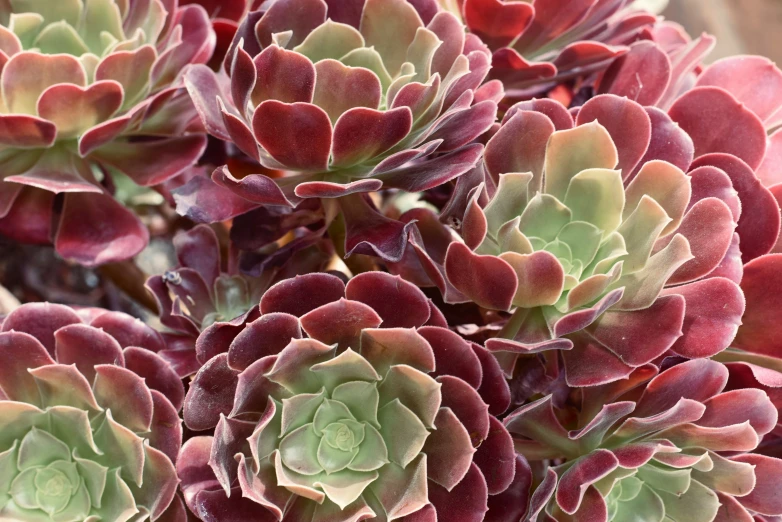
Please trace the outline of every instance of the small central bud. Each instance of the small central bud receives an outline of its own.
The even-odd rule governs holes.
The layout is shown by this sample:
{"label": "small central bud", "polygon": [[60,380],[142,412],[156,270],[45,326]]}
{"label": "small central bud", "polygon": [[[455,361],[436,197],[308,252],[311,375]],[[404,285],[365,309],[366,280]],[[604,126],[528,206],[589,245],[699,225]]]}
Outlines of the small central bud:
{"label": "small central bud", "polygon": [[344,451],[350,451],[356,446],[356,440],[353,432],[345,423],[339,422],[330,424],[325,431],[326,433],[326,441],[332,448]]}
{"label": "small central bud", "polygon": [[58,476],[49,479],[46,483],[44,487],[44,491],[47,495],[56,496],[62,495],[66,490],[67,485],[66,485],[64,477]]}
{"label": "small central bud", "polygon": [[42,494],[48,497],[70,496],[72,492],[71,482],[65,474],[58,469],[49,467],[37,470],[34,481],[36,489]]}

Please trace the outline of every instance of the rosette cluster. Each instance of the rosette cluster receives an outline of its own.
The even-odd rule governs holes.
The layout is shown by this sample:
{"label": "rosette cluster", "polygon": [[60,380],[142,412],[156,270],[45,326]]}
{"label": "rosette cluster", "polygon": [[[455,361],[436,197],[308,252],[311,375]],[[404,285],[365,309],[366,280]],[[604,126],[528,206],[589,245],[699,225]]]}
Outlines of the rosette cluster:
{"label": "rosette cluster", "polygon": [[523,487],[508,433],[490,411],[503,412],[509,404],[509,391],[497,363],[485,349],[467,342],[441,326],[437,315],[419,289],[389,274],[369,273],[354,277],[346,286],[338,277],[315,273],[280,282],[265,293],[260,304],[261,314],[195,374],[183,408],[186,425],[193,430],[215,429],[214,436],[191,439],[184,447],[178,463],[185,498],[192,511],[207,521],[216,513],[241,513],[262,520],[352,521],[370,518],[481,521],[488,511],[500,521],[522,515],[524,506],[500,502],[490,511],[494,500]]}
{"label": "rosette cluster", "polygon": [[214,36],[206,12],[197,4],[179,8],[176,1],[69,0],[62,2],[12,0],[0,6],[0,56],[2,60],[0,114],[0,162],[3,174],[0,230],[5,235],[24,242],[49,243],[52,239],[60,255],[87,265],[127,259],[146,247],[148,232],[132,211],[122,205],[123,194],[135,186],[154,187],[172,178],[197,160],[205,148],[205,137],[193,123],[197,116],[185,90],[177,84],[183,66],[208,61],[214,47]]}
{"label": "rosette cluster", "polygon": [[0,492],[0,519],[69,522],[89,520],[123,521],[136,520],[186,520],[185,508],[176,495],[178,480],[174,464],[181,445],[182,429],[178,413],[184,394],[182,383],[155,351],[163,342],[154,330],[121,313],[92,310],[77,313],[62,305],[36,303],[23,305],[4,319],[0,336]]}
{"label": "rosette cluster", "polygon": [[517,450],[531,461],[562,458],[561,464],[550,467],[532,496],[528,516],[530,520],[563,521],[567,520],[618,521],[642,517],[647,520],[686,520],[696,522],[728,521],[751,521],[755,515],[777,517],[782,511],[782,503],[775,493],[776,478],[782,469],[782,463],[779,459],[751,453],[763,437],[776,427],[778,412],[764,391],[750,388],[724,391],[729,377],[728,369],[717,361],[692,360],[661,371],[653,366],[639,368],[626,381],[584,389],[580,407],[555,408],[549,395],[512,412],[504,422],[513,435]]}
{"label": "rosette cluster", "polygon": [[272,172],[235,176],[226,167],[216,170],[211,179],[255,205],[292,205],[304,198],[338,198],[348,221],[366,204],[356,193],[396,188],[414,192],[438,186],[469,170],[478,161],[483,147],[473,141],[492,126],[496,116],[496,103],[503,93],[498,82],[481,85],[490,67],[488,52],[474,36],[464,34],[463,26],[452,14],[422,7],[428,3],[388,0],[329,2],[322,0],[281,0],[264,4],[246,17],[224,62],[231,83],[223,87],[220,77],[206,67],[195,67],[186,75],[187,86],[210,134],[230,142]]}

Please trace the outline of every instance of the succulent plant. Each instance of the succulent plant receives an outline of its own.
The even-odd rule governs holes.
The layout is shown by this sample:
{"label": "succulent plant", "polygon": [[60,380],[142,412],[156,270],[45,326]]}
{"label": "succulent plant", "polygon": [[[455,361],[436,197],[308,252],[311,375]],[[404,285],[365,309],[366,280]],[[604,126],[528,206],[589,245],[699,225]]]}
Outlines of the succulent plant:
{"label": "succulent plant", "polygon": [[[365,219],[368,204],[360,193],[391,187],[416,192],[445,183],[472,168],[480,157],[482,146],[472,141],[491,127],[496,117],[496,100],[502,96],[497,82],[480,87],[490,67],[488,53],[473,37],[465,37],[462,25],[452,14],[437,11],[433,3],[381,0],[330,2],[323,0],[278,0],[266,3],[245,18],[225,59],[231,85],[224,87],[219,77],[205,66],[194,67],[187,73],[186,84],[210,134],[231,142],[265,168],[275,171],[236,177],[225,167],[215,170],[212,180],[257,205],[292,205],[303,198],[337,198],[350,230]],[[354,251],[396,259],[398,254],[363,230],[363,240],[347,241]],[[395,244],[405,241],[399,226]],[[361,241],[373,246],[356,247]]]}
{"label": "succulent plant", "polygon": [[214,36],[204,9],[195,5],[178,8],[176,1],[71,0],[62,2],[8,0],[0,4],[2,83],[0,154],[3,173],[0,233],[23,242],[53,243],[62,256],[89,265],[130,258],[145,247],[149,233],[133,213],[112,197],[116,186],[152,187],[166,181],[196,161],[205,148],[205,137],[194,123],[198,118],[179,80],[183,66],[207,61],[214,47]]}
{"label": "succulent plant", "polygon": [[134,520],[187,520],[183,504],[175,495],[178,482],[174,463],[181,444],[182,430],[178,412],[185,392],[175,373],[153,350],[161,341],[150,328],[124,314],[97,310],[74,311],[62,305],[33,303],[23,305],[4,319],[0,336],[0,491],[0,520],[71,522],[90,520],[123,521]]}
{"label": "succulent plant", "polygon": [[[569,386],[594,385],[625,377],[635,369],[671,351],[688,358],[709,357],[727,347],[735,335],[745,305],[739,287],[742,257],[768,252],[767,234],[779,225],[779,214],[764,214],[766,209],[742,207],[740,200],[758,195],[751,170],[731,155],[709,155],[693,161],[689,138],[674,127],[663,148],[652,136],[652,120],[665,116],[625,99],[607,95],[592,99],[580,109],[575,120],[557,102],[535,101],[517,105],[487,145],[484,163],[492,197],[483,203],[481,185],[473,190],[459,223],[461,240],[449,238],[434,220],[417,217],[421,235],[410,240],[421,268],[449,302],[471,301],[486,309],[513,312],[496,339],[486,341],[486,347],[496,352],[510,377],[518,357],[553,349],[560,350]],[[556,355],[548,364],[559,367]]]}
{"label": "succulent plant", "polygon": [[652,13],[641,10],[629,0],[589,0],[576,2],[561,0],[514,1],[510,0],[438,0],[443,7],[461,18],[471,33],[477,35],[492,51],[492,69],[490,77],[501,81],[509,97],[517,99],[531,97],[575,78],[582,78],[604,70],[618,57],[627,52],[627,46],[655,23],[656,17]]}
{"label": "succulent plant", "polygon": [[173,331],[164,334],[168,347],[165,354],[180,376],[192,375],[205,360],[198,360],[196,339],[202,331],[208,331],[207,336],[227,334],[221,330],[231,330],[235,336],[243,329],[268,282],[262,279],[242,276],[234,269],[229,273],[223,271],[222,257],[217,236],[208,226],[199,225],[190,230],[179,232],[174,238],[173,242],[180,266],[161,275],[149,277],[145,285],[157,302],[161,323]]}
{"label": "succulent plant", "polygon": [[[194,431],[215,428],[214,438],[195,439],[183,449],[178,462],[185,498],[192,511],[205,521],[223,512],[264,520],[392,520],[414,515],[422,520],[484,521],[490,497],[521,486],[514,481],[516,465],[509,436],[492,414],[506,410],[510,396],[499,366],[485,349],[467,342],[440,325],[440,317],[417,287],[387,274],[378,272],[356,275],[346,286],[339,278],[326,274],[311,274],[285,280],[270,288],[260,301],[261,314],[227,345],[215,346],[216,355],[199,370],[188,391],[184,411],[185,424]],[[515,520],[523,514],[523,506],[502,506],[495,520]],[[209,468],[213,474],[211,482],[202,478]]]}
{"label": "succulent plant", "polygon": [[684,520],[699,522],[753,520],[753,515],[777,516],[782,514],[782,503],[775,493],[782,469],[782,460],[750,453],[756,448],[760,439],[776,426],[778,412],[764,392],[752,388],[724,391],[730,373],[721,363],[707,360],[693,360],[673,366],[657,374],[657,368],[651,365],[636,369],[627,380],[583,390],[579,407],[554,409],[550,395],[512,412],[504,422],[513,435],[516,449],[531,461],[553,460],[533,495],[527,517],[531,520],[563,521]]}

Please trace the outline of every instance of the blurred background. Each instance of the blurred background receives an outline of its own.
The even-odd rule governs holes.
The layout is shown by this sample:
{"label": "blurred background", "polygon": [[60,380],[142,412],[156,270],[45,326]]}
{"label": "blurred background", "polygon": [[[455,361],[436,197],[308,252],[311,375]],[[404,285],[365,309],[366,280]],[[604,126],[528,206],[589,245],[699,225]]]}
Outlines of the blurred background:
{"label": "blurred background", "polygon": [[729,55],[740,54],[761,54],[767,56],[778,64],[782,64],[782,37],[779,32],[782,27],[782,0],[669,0],[669,4],[663,13],[666,19],[678,22],[684,26],[692,36],[696,36],[705,31],[718,37],[717,46],[707,61],[714,61]]}

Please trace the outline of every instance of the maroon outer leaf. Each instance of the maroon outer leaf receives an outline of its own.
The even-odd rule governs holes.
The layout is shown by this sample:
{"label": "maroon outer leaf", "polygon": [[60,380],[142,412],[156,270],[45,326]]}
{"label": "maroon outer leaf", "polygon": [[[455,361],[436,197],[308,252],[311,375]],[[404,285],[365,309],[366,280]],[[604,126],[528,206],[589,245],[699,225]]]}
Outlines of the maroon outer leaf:
{"label": "maroon outer leaf", "polygon": [[475,103],[467,109],[457,111],[452,114],[444,116],[434,127],[432,133],[427,136],[427,140],[444,140],[439,150],[444,151],[454,150],[471,142],[490,129],[496,120],[497,112],[497,104],[489,99]]}
{"label": "maroon outer leaf", "polygon": [[506,411],[510,405],[511,401],[510,390],[501,367],[493,355],[486,349],[473,343],[472,346],[481,364],[483,377],[478,391],[485,402],[489,405],[489,412],[493,415],[500,415]]}
{"label": "maroon outer leaf", "polygon": [[298,184],[295,189],[296,196],[303,198],[336,198],[356,193],[379,191],[382,187],[382,182],[375,179],[363,179],[344,184],[321,181],[306,182]]}
{"label": "maroon outer leaf", "polygon": [[57,127],[51,122],[34,116],[15,114],[9,115],[0,115],[0,144],[10,147],[19,148],[44,148],[49,147],[54,143],[57,133]]}
{"label": "maroon outer leaf", "polygon": [[438,382],[442,384],[442,407],[449,408],[453,411],[467,430],[475,447],[488,437],[490,427],[488,411],[488,407],[482,400],[475,389],[461,379],[450,375],[437,377]]}
{"label": "maroon outer leaf", "polygon": [[499,131],[490,139],[486,146],[484,160],[489,173],[497,180],[500,174],[533,172],[533,187],[540,187],[542,183],[543,169],[546,146],[549,138],[555,129],[551,120],[543,114],[524,110],[519,110],[501,126]]}
{"label": "maroon outer leaf", "polygon": [[343,113],[353,108],[360,107],[375,109],[379,107],[382,89],[379,78],[374,72],[362,67],[349,67],[334,59],[325,59],[317,62],[315,66],[316,74],[315,87],[312,102],[327,112],[332,121],[336,121]]}
{"label": "maroon outer leaf", "polygon": [[[731,209],[723,202],[715,198],[707,198],[697,202],[690,208],[676,231],[687,239],[694,258],[686,262],[673,273],[666,283],[672,285],[696,280],[710,273],[716,268],[727,253],[732,241],[735,226]],[[669,243],[672,235],[655,245],[657,249]]]}
{"label": "maroon outer leaf", "polygon": [[755,475],[757,480],[754,490],[747,495],[737,498],[742,505],[755,512],[768,515],[782,515],[782,498],[778,493],[778,478],[782,472],[782,460],[761,455],[748,454],[734,457],[734,461],[747,463],[755,466]]}
{"label": "maroon outer leaf", "polygon": [[621,169],[624,175],[630,174],[646,152],[651,138],[651,121],[645,110],[638,104],[626,98],[621,98],[614,95],[604,95],[593,98],[582,106],[576,119],[576,125],[582,125],[596,120],[607,130],[616,146],[619,160],[616,169]]}
{"label": "maroon outer leaf", "polygon": [[[430,481],[449,490],[453,489],[464,477],[468,473],[473,462],[474,450],[468,435],[465,429],[450,409],[446,408],[440,408],[437,413],[434,424],[435,430],[429,434],[422,449],[427,458],[427,476]],[[506,437],[510,440],[510,436]]]}
{"label": "maroon outer leaf", "polygon": [[759,166],[765,154],[766,148],[766,132],[762,122],[755,114],[739,102],[729,92],[717,87],[698,87],[687,92],[677,99],[669,111],[671,118],[681,126],[683,130],[692,137],[695,148],[696,157],[711,153],[727,153],[742,159],[753,169]]}
{"label": "maroon outer leaf", "polygon": [[260,307],[262,314],[266,314],[275,312],[286,313],[299,317],[326,304],[337,301],[345,296],[345,286],[341,279],[333,275],[321,273],[322,274],[310,274],[299,276],[279,282],[267,290],[261,300]]}
{"label": "maroon outer leaf", "polygon": [[[480,159],[483,151],[483,146],[477,143],[473,143],[449,153],[417,162],[410,162],[392,170],[385,170],[375,176],[383,181],[386,188],[398,188],[408,192],[415,192],[427,190],[441,185],[473,169]],[[389,164],[380,163],[375,170]]]}
{"label": "maroon outer leaf", "polygon": [[125,362],[121,347],[115,339],[105,332],[82,324],[64,326],[55,332],[55,355],[59,364],[74,364],[81,373],[87,378],[88,382],[92,383],[95,377],[95,366],[102,364],[116,364],[123,367]]}
{"label": "maroon outer leaf", "polygon": [[[275,100],[286,103],[304,102],[309,104],[312,100],[315,84],[315,68],[308,58],[298,53],[273,45],[266,48],[252,60],[255,69],[254,88],[252,92],[252,101],[256,106],[267,100]],[[234,68],[232,72],[232,84],[237,82],[237,72]],[[242,114],[246,106],[237,103]]]}
{"label": "maroon outer leaf", "polygon": [[[322,0],[279,0],[267,9],[264,16],[255,27],[255,35],[262,46],[266,47],[272,44],[272,35],[283,31],[292,30],[293,34],[289,43],[292,48],[302,42],[313,29],[325,22],[328,5]],[[240,36],[239,31],[236,38]]]}
{"label": "maroon outer leaf", "polygon": [[370,306],[382,319],[381,328],[416,328],[425,324],[429,317],[430,313],[428,300],[421,290],[397,276],[392,276],[382,272],[367,272],[356,276],[349,281],[346,287],[345,294],[347,299],[361,302]]}
{"label": "maroon outer leaf", "polygon": [[311,338],[317,339],[326,345],[338,344],[341,349],[353,344],[360,337],[362,330],[369,328],[376,328],[381,324],[382,320],[378,314],[370,307],[359,302],[342,299],[335,302],[324,305],[302,316],[300,320],[302,328]]}
{"label": "maroon outer leaf", "polygon": [[564,105],[552,99],[546,98],[541,99],[536,99],[520,102],[512,106],[505,114],[503,118],[503,124],[509,120],[514,114],[520,110],[538,112],[547,116],[553,123],[557,131],[571,129],[574,125],[573,117]]}
{"label": "maroon outer leaf", "polygon": [[682,334],[682,327],[686,309],[685,298],[670,296],[658,298],[651,306],[644,309],[628,312],[607,311],[598,321],[588,328],[588,335],[597,342],[596,346],[603,346],[621,358],[622,362],[634,366],[639,366],[654,360],[668,350]]}
{"label": "maroon outer leaf", "polygon": [[66,195],[55,243],[56,250],[62,256],[88,266],[127,259],[139,253],[148,243],[149,233],[135,215],[109,196],[103,194],[71,193]]}
{"label": "maroon outer leaf", "polygon": [[26,333],[14,331],[0,333],[0,389],[9,400],[24,402],[40,406],[40,396],[35,380],[27,373],[28,369],[55,363],[41,343],[34,337]]}
{"label": "maroon outer leaf", "polygon": [[448,279],[454,287],[480,306],[496,310],[509,310],[517,290],[518,282],[515,271],[508,263],[494,256],[485,256],[474,254],[468,247],[461,243],[455,242],[449,246],[446,256],[445,268]]}
{"label": "maroon outer leaf", "polygon": [[599,449],[576,461],[560,478],[556,493],[557,504],[568,514],[576,513],[580,508],[588,487],[618,467],[618,460],[609,450]]}
{"label": "maroon outer leaf", "polygon": [[618,58],[606,71],[600,83],[599,93],[608,93],[627,97],[644,106],[651,106],[656,104],[664,93],[670,80],[671,72],[671,61],[667,54],[655,43],[648,41],[635,42],[626,54]]}
{"label": "maroon outer leaf", "polygon": [[126,348],[130,346],[141,347],[154,352],[158,352],[166,348],[165,343],[160,334],[150,326],[124,313],[105,311],[90,321],[90,325],[96,328],[104,330],[110,335],[117,340],[122,348]]}
{"label": "maroon outer leaf", "polygon": [[239,179],[235,178],[230,172],[226,165],[215,170],[212,175],[212,180],[218,185],[230,190],[239,196],[258,205],[259,204],[288,206],[292,206],[291,203],[276,183],[270,178],[262,174],[251,174]]}
{"label": "maroon outer leaf", "polygon": [[209,461],[217,479],[226,491],[230,490],[231,486],[238,478],[238,464],[233,455],[241,453],[249,453],[248,441],[255,428],[255,423],[226,417],[221,415],[215,430]]}
{"label": "maroon outer leaf", "polygon": [[721,392],[725,386],[728,378],[728,371],[721,363],[706,359],[695,359],[670,368],[653,378],[647,385],[641,398],[637,401],[638,405],[634,413],[634,417],[647,417],[667,410],[673,407],[682,399],[691,399],[699,402],[703,402]]}
{"label": "maroon outer leaf", "polygon": [[284,103],[274,100],[267,100],[257,107],[253,116],[253,131],[258,142],[273,158],[292,170],[327,171],[332,138],[332,128],[327,113],[322,109],[314,105],[299,102],[291,104]]}
{"label": "maroon outer leaf", "polygon": [[150,186],[159,184],[169,180],[197,161],[201,156],[206,148],[207,141],[205,136],[199,135],[180,136],[145,142],[138,142],[116,141],[102,147],[91,154],[91,158],[111,166],[121,171],[127,175],[137,184],[143,186]]}
{"label": "maroon outer leaf", "polygon": [[463,339],[457,334],[447,329],[432,327],[423,327],[417,332],[430,344],[435,357],[435,371],[431,376],[450,375],[460,378],[476,389],[480,386],[483,376],[479,359],[468,342]]}
{"label": "maroon outer leaf", "polygon": [[199,363],[204,363],[216,355],[225,353],[234,339],[244,328],[244,321],[238,321],[238,324],[219,322],[213,324],[204,329],[202,333],[197,337],[195,345],[196,356]]}
{"label": "maroon outer leaf", "polygon": [[427,28],[433,32],[440,39],[442,43],[435,52],[432,62],[431,70],[432,74],[439,73],[440,78],[444,78],[451,68],[454,62],[464,49],[465,35],[462,22],[457,17],[445,12],[441,12],[435,15],[433,19],[428,23]]}
{"label": "maroon outer leaf", "polygon": [[704,166],[698,167],[688,173],[692,190],[691,196],[687,210],[688,210],[698,202],[704,199],[711,197],[718,198],[729,206],[734,221],[738,221],[741,214],[741,201],[737,193],[729,176],[723,170],[710,166]]}
{"label": "maroon outer leaf", "polygon": [[238,373],[227,365],[227,354],[220,354],[206,362],[196,375],[191,383],[185,398],[183,414],[185,424],[190,430],[201,431],[213,428],[217,425],[221,414],[227,415],[232,410],[234,395],[238,381]]}
{"label": "maroon outer leaf", "polygon": [[148,387],[152,390],[160,391],[177,411],[182,408],[185,394],[183,383],[172,367],[160,356],[150,351],[136,347],[126,347],[123,352],[125,360],[125,367],[145,379]]}
{"label": "maroon outer leaf", "polygon": [[499,0],[465,0],[463,4],[464,20],[470,31],[478,36],[491,47],[502,47],[510,43],[527,28],[533,19],[535,11],[532,5],[524,3],[506,3]]}
{"label": "maroon outer leaf", "polygon": [[[745,105],[763,121],[769,120],[782,105],[782,73],[771,60],[760,56],[734,56],[717,61],[708,67],[700,74],[696,83],[696,87],[705,86],[712,86],[719,87],[729,92],[739,101]],[[745,80],[749,78],[753,78],[752,83]]]}
{"label": "maroon outer leaf", "polygon": [[90,127],[109,119],[121,106],[123,99],[123,86],[114,81],[97,81],[86,88],[66,83],[54,85],[46,89],[40,96],[37,102],[37,112],[40,117],[54,123],[57,127],[59,138],[67,138],[76,136],[86,127]]}
{"label": "maroon outer leaf", "polygon": [[532,473],[529,465],[524,457],[516,454],[515,461],[515,469],[513,481],[505,491],[498,494],[489,496],[488,506],[489,510],[483,522],[518,522],[526,512],[530,502],[532,481]]}
{"label": "maroon outer leaf", "polygon": [[301,329],[297,318],[291,315],[282,313],[269,313],[262,316],[254,321],[247,324],[231,343],[228,353],[228,365],[232,368],[240,371],[244,370],[251,364],[264,357],[278,354],[293,339],[297,339],[302,337]]}
{"label": "maroon outer leaf", "polygon": [[742,318],[742,324],[732,345],[754,353],[777,356],[782,348],[782,334],[779,330],[780,324],[778,312],[782,307],[782,254],[771,254],[754,259],[744,266],[744,276],[741,282],[741,287],[746,300],[746,309]]}
{"label": "maroon outer leaf", "polygon": [[39,340],[51,355],[55,356],[55,340],[54,335],[57,330],[71,324],[78,324],[82,322],[78,315],[68,306],[50,303],[27,303],[14,310],[6,316],[2,324],[2,332],[14,331],[27,333]]}
{"label": "maroon outer leaf", "polygon": [[412,223],[405,224],[385,217],[376,209],[371,201],[363,194],[350,194],[337,200],[344,216],[346,232],[345,239],[345,247],[346,257],[354,253],[377,256],[387,261],[394,262],[400,261],[405,252],[409,231]]}
{"label": "maroon outer leaf", "polygon": [[486,480],[489,494],[494,495],[504,492],[513,482],[518,469],[518,465],[512,439],[507,430],[501,422],[493,416],[489,418],[490,426],[488,437],[482,442],[472,460],[482,472]]}
{"label": "maroon outer leaf", "polygon": [[347,111],[339,117],[335,124],[332,151],[334,167],[349,166],[372,158],[386,151],[401,141],[411,130],[413,121],[410,109],[404,107],[400,107],[386,111],[379,111],[369,108],[356,107]]}
{"label": "maroon outer leaf", "polygon": [[229,220],[237,216],[244,214],[257,207],[257,203],[252,202],[237,195],[232,191],[216,183],[205,173],[199,172],[183,185],[173,190],[172,194],[176,205],[176,212],[198,223],[214,223]]}
{"label": "maroon outer leaf", "polygon": [[486,482],[483,475],[473,462],[464,478],[450,491],[430,481],[428,485],[429,500],[437,511],[437,520],[450,520],[464,522],[480,522],[484,520],[484,516],[488,509],[488,492]]}
{"label": "maroon outer leaf", "polygon": [[690,168],[696,168],[706,165],[714,166],[724,171],[730,178],[734,188],[738,193],[739,198],[742,202],[742,211],[736,231],[739,235],[743,263],[747,262],[771,251],[776,243],[780,230],[780,214],[779,207],[772,193],[761,184],[748,165],[737,157],[726,154],[711,154],[697,158]]}
{"label": "maroon outer leaf", "polygon": [[744,312],[744,297],[738,285],[730,280],[719,277],[713,277],[701,281],[665,290],[661,294],[676,294],[684,296],[686,303],[684,322],[682,328],[683,334],[670,349],[686,358],[710,357],[722,351],[730,345],[742,321],[741,317]]}
{"label": "maroon outer leaf", "polygon": [[199,64],[188,68],[184,76],[184,82],[196,110],[209,133],[221,139],[230,139],[222,118],[217,100],[222,94],[217,78],[214,72],[204,65]]}
{"label": "maroon outer leaf", "polygon": [[566,374],[566,380],[569,386],[577,387],[592,386],[603,384],[627,377],[635,368],[624,363],[620,358],[609,351],[592,337],[581,332],[577,332],[569,337],[573,344],[573,349],[563,352],[563,357]]}
{"label": "maroon outer leaf", "polygon": [[654,160],[664,160],[676,166],[686,172],[694,157],[694,145],[691,137],[674,122],[668,114],[656,107],[644,107],[652,124],[650,143],[644,156],[639,162],[635,170],[625,181],[629,183],[645,163]]}
{"label": "maroon outer leaf", "polygon": [[782,162],[782,128],[771,134],[768,139],[768,144],[766,154],[760,166],[756,169],[755,173],[764,185],[769,187],[779,184],[782,180],[782,171],[779,167]]}

